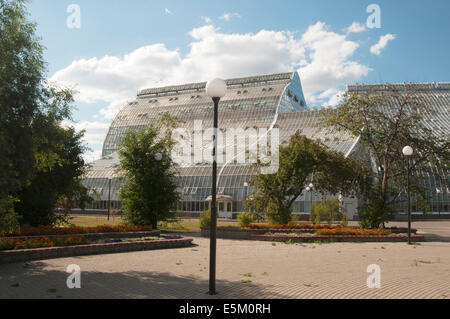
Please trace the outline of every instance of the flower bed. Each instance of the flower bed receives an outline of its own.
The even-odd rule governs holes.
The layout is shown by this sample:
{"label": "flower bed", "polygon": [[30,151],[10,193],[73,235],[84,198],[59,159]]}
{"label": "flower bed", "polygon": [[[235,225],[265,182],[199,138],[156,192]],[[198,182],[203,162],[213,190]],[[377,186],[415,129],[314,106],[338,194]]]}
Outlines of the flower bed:
{"label": "flower bed", "polygon": [[65,236],[63,237],[53,237],[51,238],[47,237],[28,239],[18,238],[0,238],[0,251],[10,250],[29,249],[48,247],[52,247],[73,246],[86,244],[88,242],[84,236]]}
{"label": "flower bed", "polygon": [[[76,234],[79,236],[83,236],[86,240],[91,241],[102,239],[112,238],[116,239],[121,238],[136,238],[143,237],[160,236],[161,231],[157,230],[153,230],[149,231],[145,231],[125,232],[114,232],[100,233],[96,233]],[[20,239],[24,240],[31,239],[54,238],[59,237],[72,237],[75,235],[43,235],[39,236],[33,236],[11,237],[5,237],[11,239]]]}
{"label": "flower bed", "polygon": [[47,226],[37,227],[28,227],[24,228],[18,233],[12,235],[11,237],[41,236],[52,235],[76,235],[85,234],[108,233],[137,232],[149,231],[153,230],[151,226],[125,226],[121,225],[117,226],[106,226],[88,227],[51,227]]}
{"label": "flower bed", "polygon": [[[250,235],[248,239],[253,240],[267,241],[286,242],[314,242],[318,241],[322,242],[405,242],[408,240],[408,236],[402,235],[334,235],[328,235],[300,236],[267,234],[265,235]],[[415,242],[424,242],[424,235],[413,235],[411,239]]]}
{"label": "flower bed", "polygon": [[388,230],[378,229],[358,229],[339,227],[341,228],[329,229],[325,229],[317,230],[314,234],[321,236],[346,235],[357,236],[381,236],[392,235],[392,232]]}
{"label": "flower bed", "polygon": [[[365,241],[370,242],[377,241],[381,242],[388,241],[407,241],[407,235],[398,231],[394,232],[388,229],[360,229],[356,227],[344,227],[341,225],[314,225],[302,223],[300,224],[276,225],[264,225],[252,224],[249,228],[223,227],[217,228],[217,238],[232,239],[270,240],[283,241],[314,241],[318,240],[331,241]],[[202,228],[202,237],[209,237],[209,228]],[[413,235],[413,241],[423,241],[425,236]]]}
{"label": "flower bed", "polygon": [[181,237],[182,238],[149,240],[121,242],[90,244],[85,244],[73,246],[55,247],[51,247],[28,249],[6,250],[0,252],[0,263],[8,263],[21,262],[35,260],[41,260],[53,258],[57,258],[78,256],[98,254],[105,254],[138,251],[160,249],[178,248],[191,246],[193,239]]}
{"label": "flower bed", "polygon": [[[290,223],[285,225],[279,224],[250,224],[249,227],[251,229],[275,229],[282,230],[280,229],[295,230],[305,230],[330,229],[334,229],[342,227],[341,225],[319,224],[300,223],[296,224],[294,223]],[[358,228],[356,227],[347,227],[350,228]]]}

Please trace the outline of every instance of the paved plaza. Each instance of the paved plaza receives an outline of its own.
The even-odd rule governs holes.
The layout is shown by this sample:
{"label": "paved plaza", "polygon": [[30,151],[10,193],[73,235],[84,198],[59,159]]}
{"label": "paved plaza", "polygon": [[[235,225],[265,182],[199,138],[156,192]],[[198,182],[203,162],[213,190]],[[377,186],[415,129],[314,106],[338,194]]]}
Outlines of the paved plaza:
{"label": "paved plaza", "polygon": [[[218,240],[217,281],[218,298],[443,298],[450,299],[450,242],[427,242],[411,246],[401,243],[343,243],[321,244],[290,244],[252,241]],[[178,249],[78,257],[0,265],[0,298],[196,298],[211,298],[206,294],[208,287],[209,239],[195,237],[193,247]],[[81,289],[67,289],[66,282],[68,275],[65,271],[69,264],[78,264],[81,268]],[[367,267],[375,263],[381,267],[381,289],[369,289],[366,284],[368,276]],[[444,233],[449,222],[440,223]]]}

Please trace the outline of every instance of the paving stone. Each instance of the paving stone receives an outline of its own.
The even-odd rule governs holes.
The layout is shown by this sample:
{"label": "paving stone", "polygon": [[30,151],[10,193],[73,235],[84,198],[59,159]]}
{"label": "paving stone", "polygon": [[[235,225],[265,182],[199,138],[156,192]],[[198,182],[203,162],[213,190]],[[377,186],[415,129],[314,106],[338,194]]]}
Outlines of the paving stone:
{"label": "paving stone", "polygon": [[[49,293],[50,289],[66,299],[75,298],[237,298],[261,298],[265,299],[282,298],[300,299],[313,298],[450,298],[450,242],[428,242],[415,246],[409,246],[404,243],[347,243],[288,245],[279,242],[275,247],[269,242],[234,240],[217,240],[217,296],[207,296],[209,272],[209,238],[195,238],[193,243],[199,246],[187,248],[65,258],[0,265],[0,298],[56,298],[55,293]],[[66,267],[75,263],[81,267],[81,289],[68,289],[66,285],[68,275]],[[368,289],[366,282],[368,277],[367,268],[370,264],[379,264],[381,268],[381,289]],[[251,277],[241,276],[251,273]],[[243,284],[242,280],[252,280]]]}

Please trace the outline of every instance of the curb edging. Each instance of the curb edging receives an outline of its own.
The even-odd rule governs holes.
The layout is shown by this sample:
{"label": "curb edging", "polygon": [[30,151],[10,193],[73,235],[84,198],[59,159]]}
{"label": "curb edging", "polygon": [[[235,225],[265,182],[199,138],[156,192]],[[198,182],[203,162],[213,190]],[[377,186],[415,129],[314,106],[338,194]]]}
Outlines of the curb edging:
{"label": "curb edging", "polygon": [[182,238],[178,239],[174,239],[150,241],[116,243],[94,244],[74,246],[28,249],[18,250],[0,251],[0,264],[21,262],[57,258],[61,258],[100,254],[108,254],[126,252],[150,250],[188,247],[192,244],[193,238]]}

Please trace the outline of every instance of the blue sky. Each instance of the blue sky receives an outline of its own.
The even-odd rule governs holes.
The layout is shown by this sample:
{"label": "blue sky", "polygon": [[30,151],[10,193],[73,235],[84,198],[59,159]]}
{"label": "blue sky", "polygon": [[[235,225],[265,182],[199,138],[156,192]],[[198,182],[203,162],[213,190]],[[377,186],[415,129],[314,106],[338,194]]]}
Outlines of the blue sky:
{"label": "blue sky", "polygon": [[[450,50],[448,13],[450,9],[450,2],[446,0],[421,1],[411,0],[379,1],[333,1],[265,0],[225,1],[181,0],[177,1],[61,0],[35,0],[29,4],[30,18],[38,23],[38,32],[46,48],[45,57],[48,63],[49,78],[64,85],[75,86],[79,92],[74,113],[75,127],[87,130],[86,141],[94,152],[85,155],[90,160],[98,158],[107,129],[116,113],[127,100],[133,99],[137,90],[147,87],[202,81],[214,76],[231,77],[297,70],[301,78],[307,101],[310,105],[334,105],[347,84],[354,83],[449,81],[450,67],[448,56]],[[369,28],[366,22],[371,13],[365,12],[369,4],[377,4],[381,10],[381,28]],[[71,14],[66,11],[70,4],[77,4],[81,11],[80,28],[68,28],[66,21]]]}

